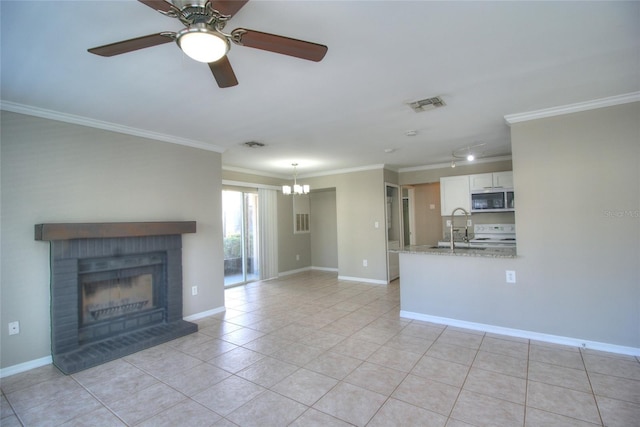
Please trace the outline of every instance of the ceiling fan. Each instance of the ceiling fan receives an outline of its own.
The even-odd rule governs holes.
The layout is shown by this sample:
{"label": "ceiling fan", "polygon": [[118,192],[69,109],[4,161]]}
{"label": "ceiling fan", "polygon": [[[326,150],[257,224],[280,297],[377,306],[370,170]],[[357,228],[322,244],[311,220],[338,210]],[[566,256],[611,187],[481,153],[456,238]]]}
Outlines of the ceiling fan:
{"label": "ceiling fan", "polygon": [[175,41],[186,54],[197,61],[207,62],[219,87],[224,88],[239,84],[227,56],[231,43],[318,62],[323,59],[328,49],[324,45],[243,28],[234,29],[231,33],[224,33],[223,30],[228,20],[242,8],[249,0],[174,0],[170,3],[164,0],[137,0],[167,16],[178,19],[187,27],[177,32],[161,32],[88,49],[89,52],[98,55],[108,57]]}

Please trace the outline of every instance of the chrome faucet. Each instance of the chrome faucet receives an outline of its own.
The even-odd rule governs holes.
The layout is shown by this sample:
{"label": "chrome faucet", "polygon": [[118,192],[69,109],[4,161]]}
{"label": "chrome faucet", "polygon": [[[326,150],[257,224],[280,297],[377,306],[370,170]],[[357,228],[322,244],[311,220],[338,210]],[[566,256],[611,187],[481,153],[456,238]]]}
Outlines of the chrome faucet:
{"label": "chrome faucet", "polygon": [[454,252],[454,216],[456,212],[460,210],[464,213],[465,217],[465,234],[464,241],[469,242],[468,229],[468,221],[470,213],[463,208],[459,207],[453,210],[450,217],[450,246],[451,252]]}

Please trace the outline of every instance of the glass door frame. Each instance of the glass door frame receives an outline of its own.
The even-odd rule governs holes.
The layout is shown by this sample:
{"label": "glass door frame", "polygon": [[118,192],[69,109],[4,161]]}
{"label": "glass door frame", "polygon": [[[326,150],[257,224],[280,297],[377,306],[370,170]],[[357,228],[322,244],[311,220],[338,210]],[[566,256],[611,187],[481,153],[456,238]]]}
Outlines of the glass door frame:
{"label": "glass door frame", "polygon": [[[223,242],[225,247],[224,254],[225,261],[224,276],[224,287],[241,285],[252,281],[259,280],[259,241],[258,218],[258,193],[251,191],[244,191],[236,189],[223,189],[222,199],[223,219],[224,223],[223,228]],[[236,218],[236,222],[240,225],[239,229],[240,257],[240,273],[236,272],[237,267],[232,268],[231,261],[235,263],[235,259],[228,258],[228,252],[233,249],[226,246],[231,246],[234,242],[228,243],[227,239],[237,235],[237,233],[227,236],[227,222],[228,215],[239,215],[241,218]],[[225,193],[235,193],[239,195],[241,200],[241,206],[229,206],[230,197],[225,197]],[[234,205],[238,205],[237,200],[234,200]],[[250,209],[251,204],[254,210]],[[241,280],[236,280],[239,276]]]}

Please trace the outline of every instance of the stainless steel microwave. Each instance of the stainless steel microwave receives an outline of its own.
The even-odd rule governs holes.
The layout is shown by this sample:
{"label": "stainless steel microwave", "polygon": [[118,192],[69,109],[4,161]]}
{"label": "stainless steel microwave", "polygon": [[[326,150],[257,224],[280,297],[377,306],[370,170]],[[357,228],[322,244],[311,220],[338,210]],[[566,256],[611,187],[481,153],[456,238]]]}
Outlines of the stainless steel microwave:
{"label": "stainless steel microwave", "polygon": [[471,212],[496,212],[515,211],[515,205],[514,190],[502,190],[492,189],[494,190],[480,191],[471,193]]}

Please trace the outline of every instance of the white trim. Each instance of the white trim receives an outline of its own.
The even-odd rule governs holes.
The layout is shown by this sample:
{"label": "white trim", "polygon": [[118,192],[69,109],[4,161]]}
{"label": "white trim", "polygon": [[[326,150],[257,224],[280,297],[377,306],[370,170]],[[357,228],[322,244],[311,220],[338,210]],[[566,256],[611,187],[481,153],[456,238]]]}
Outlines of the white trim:
{"label": "white trim", "polygon": [[[309,178],[334,175],[339,174],[372,170],[385,169],[385,164],[376,164],[374,165],[370,165],[352,168],[324,171],[315,173],[299,174],[298,173],[297,178]],[[223,165],[222,170],[233,171],[253,175],[285,179],[290,179],[292,175],[282,175],[266,172],[248,169],[245,169],[233,166]]]}
{"label": "white trim", "polygon": [[306,267],[298,269],[282,272],[278,272],[278,277],[286,276],[295,274],[311,270],[313,268],[309,267]]}
{"label": "white trim", "polygon": [[206,142],[187,139],[172,135],[163,134],[147,130],[134,128],[117,124],[54,111],[0,100],[0,109],[7,111],[48,119],[79,125],[150,139],[156,140],[199,149],[221,153],[225,151],[224,147],[217,146]]}
{"label": "white trim", "polygon": [[384,169],[386,165],[382,164],[378,164],[376,165],[370,165],[359,167],[326,171],[317,173],[299,174],[297,178],[308,178],[326,176],[349,173],[365,171],[371,170]]}
{"label": "white trim", "polygon": [[364,278],[345,276],[340,276],[339,274],[338,278],[339,280],[352,281],[368,283],[375,284],[386,285],[389,283],[385,280],[381,280]]}
{"label": "white trim", "polygon": [[492,333],[558,344],[581,348],[634,356],[640,356],[640,348],[623,346],[569,337],[560,336],[517,329],[503,327],[460,320],[429,315],[401,310],[400,317],[424,321]]}
{"label": "white trim", "polygon": [[183,316],[183,320],[188,321],[193,321],[197,320],[217,314],[222,313],[226,311],[226,306],[222,306],[217,308],[198,313],[184,317]]}
{"label": "white trim", "polygon": [[222,182],[223,185],[254,188],[260,188],[273,190],[278,191],[282,190],[282,186],[276,186],[263,184],[253,183],[241,181],[227,180],[223,179]]}
{"label": "white trim", "polygon": [[560,106],[528,112],[505,115],[504,118],[508,125],[521,122],[557,116],[612,106],[640,101],[640,91],[620,95],[603,98],[595,100]]}
{"label": "white trim", "polygon": [[[503,156],[480,158],[470,162],[465,160],[460,160],[456,159],[455,163],[459,166],[486,163],[491,163],[501,161],[512,160],[512,155],[507,155]],[[402,168],[398,169],[398,173],[428,170],[447,168],[451,168],[451,162],[428,165],[421,166]]]}
{"label": "white trim", "polygon": [[4,378],[12,375],[28,371],[33,369],[52,364],[52,356],[47,356],[42,358],[33,360],[15,365],[0,369],[0,378]]}
{"label": "white trim", "polygon": [[265,177],[269,177],[281,179],[289,179],[292,175],[277,174],[268,172],[260,171],[232,166],[228,165],[222,165],[222,170],[227,171],[237,172],[251,175],[255,175]]}
{"label": "white trim", "polygon": [[314,270],[322,271],[335,272],[337,273],[338,272],[338,268],[322,267],[312,266],[311,269]]}

